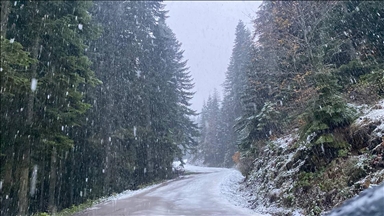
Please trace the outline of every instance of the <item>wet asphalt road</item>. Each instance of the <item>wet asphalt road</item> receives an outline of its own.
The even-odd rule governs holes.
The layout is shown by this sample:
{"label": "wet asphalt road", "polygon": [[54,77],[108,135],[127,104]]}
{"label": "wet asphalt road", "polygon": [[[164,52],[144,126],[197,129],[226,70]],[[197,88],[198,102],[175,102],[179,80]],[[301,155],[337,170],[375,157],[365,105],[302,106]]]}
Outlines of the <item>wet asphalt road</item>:
{"label": "wet asphalt road", "polygon": [[204,173],[188,175],[184,177],[168,182],[162,184],[156,187],[128,198],[108,202],[99,204],[83,212],[75,214],[75,216],[88,216],[111,215],[115,216],[120,215],[153,215],[157,216],[164,215],[218,215],[222,216],[227,215],[235,216],[250,215],[259,215],[247,209],[232,205],[224,196],[220,194],[220,184],[223,179],[230,174],[233,170],[217,168],[206,168]]}

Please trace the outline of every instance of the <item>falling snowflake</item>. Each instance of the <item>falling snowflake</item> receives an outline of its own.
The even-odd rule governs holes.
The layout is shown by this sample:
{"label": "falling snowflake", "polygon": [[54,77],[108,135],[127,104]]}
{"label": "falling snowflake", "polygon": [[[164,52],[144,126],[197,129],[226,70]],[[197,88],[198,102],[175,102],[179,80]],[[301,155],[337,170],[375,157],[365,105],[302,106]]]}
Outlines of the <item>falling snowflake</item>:
{"label": "falling snowflake", "polygon": [[37,79],[33,78],[32,77],[31,84],[31,90],[34,92],[36,90],[37,86]]}
{"label": "falling snowflake", "polygon": [[30,195],[32,196],[34,195],[36,191],[37,177],[38,166],[36,165],[34,165],[32,174],[31,179]]}

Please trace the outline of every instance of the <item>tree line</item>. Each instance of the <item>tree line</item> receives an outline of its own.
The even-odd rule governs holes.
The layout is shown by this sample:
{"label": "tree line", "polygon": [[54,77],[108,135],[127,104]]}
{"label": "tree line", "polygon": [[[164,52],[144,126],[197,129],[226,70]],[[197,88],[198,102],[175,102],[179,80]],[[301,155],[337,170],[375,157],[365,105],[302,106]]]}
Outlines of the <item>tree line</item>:
{"label": "tree line", "polygon": [[39,212],[53,212],[93,199],[130,189],[135,189],[144,184],[172,177],[172,163],[174,159],[180,159],[184,151],[196,145],[195,138],[198,134],[197,125],[189,119],[196,113],[189,108],[193,85],[180,44],[166,22],[167,16],[163,3],[156,1],[1,1],[1,115],[0,189],[1,215],[24,215]]}
{"label": "tree line", "polygon": [[384,4],[377,1],[349,1],[345,2],[335,1],[320,2],[316,1],[264,1],[256,13],[256,18],[252,21],[254,28],[251,35],[240,20],[236,30],[236,37],[224,84],[224,96],[221,103],[217,93],[210,96],[204,107],[200,118],[201,136],[199,140],[201,157],[205,164],[213,166],[233,166],[231,158],[238,150],[243,174],[247,176],[252,168],[252,162],[260,157],[264,148],[272,140],[279,136],[290,133],[299,128],[300,139],[296,143],[297,147],[307,147],[307,162],[303,168],[304,172],[315,172],[328,164],[335,158],[344,156],[357,148],[353,140],[349,140],[346,129],[357,116],[357,112],[348,103],[360,104],[364,103],[371,104],[384,96]]}

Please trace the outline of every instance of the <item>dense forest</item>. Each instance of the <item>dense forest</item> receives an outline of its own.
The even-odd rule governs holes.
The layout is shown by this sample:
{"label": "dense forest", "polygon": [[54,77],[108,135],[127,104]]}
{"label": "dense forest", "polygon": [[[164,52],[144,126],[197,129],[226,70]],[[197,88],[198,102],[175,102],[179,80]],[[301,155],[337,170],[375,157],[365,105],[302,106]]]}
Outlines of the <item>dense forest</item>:
{"label": "dense forest", "polygon": [[[255,29],[252,36],[241,20],[236,28],[236,37],[224,85],[224,98],[220,102],[220,95],[215,91],[204,104],[199,122],[201,126],[200,147],[204,163],[213,166],[231,166],[232,164],[228,162],[237,150],[246,158],[256,157],[267,141],[299,127],[301,138],[306,140],[309,135],[316,134],[311,139],[312,144],[326,143],[325,149],[332,148],[331,158],[337,156],[332,153],[348,150],[348,145],[342,140],[332,140],[331,135],[338,129],[346,128],[356,117],[356,111],[346,103],[372,104],[384,96],[383,65],[384,45],[383,41],[384,27],[382,15],[384,6],[381,2],[277,2],[264,2],[257,14],[257,18],[253,21]],[[312,165],[309,170],[315,169],[316,164]],[[315,150],[318,145],[312,145]]]}
{"label": "dense forest", "polygon": [[[232,159],[246,177],[247,190],[252,190],[251,185],[262,187],[250,193],[269,196],[268,206],[281,198],[280,206],[296,206],[313,210],[309,214],[317,214],[325,209],[329,209],[336,204],[335,194],[346,194],[342,199],[352,196],[360,190],[358,186],[351,192],[341,192],[340,188],[346,184],[350,186],[359,179],[384,168],[382,153],[384,142],[381,133],[371,135],[379,129],[379,121],[363,129],[351,125],[360,115],[358,107],[362,105],[374,105],[384,97],[384,4],[379,1],[264,1],[260,7],[253,22],[254,29],[251,34],[240,20],[236,29],[236,37],[227,71],[222,102],[218,93],[211,95],[204,105],[199,122],[201,129],[199,140],[199,154],[195,155],[194,162],[199,162],[208,166],[233,166]],[[333,177],[328,177],[331,167],[335,168],[338,163],[342,164],[357,155],[367,155],[367,166],[360,168],[353,167],[358,161],[353,161],[349,171],[340,175],[333,173]],[[295,138],[285,140],[290,146],[282,148],[276,144],[278,139],[288,135]],[[325,193],[333,193],[327,198],[311,199],[319,193],[315,189]],[[384,175],[381,171],[375,184],[384,180]],[[292,183],[295,187],[286,189],[284,185]],[[271,167],[266,163],[274,158]],[[263,203],[255,198],[254,203]],[[284,177],[279,177],[280,173],[285,173]],[[371,165],[374,160],[379,162]]]}
{"label": "dense forest", "polygon": [[1,1],[1,114],[0,191],[1,215],[24,215],[39,212],[53,212],[93,199],[131,189],[156,181],[172,177],[172,162],[182,157],[184,151],[196,145],[197,127],[189,118],[197,114],[189,108],[189,101],[193,95],[193,83],[177,39],[165,21],[167,16],[162,3],[155,1],[104,1]]}
{"label": "dense forest", "polygon": [[[256,209],[257,205],[302,208],[307,215],[318,215],[373,184],[384,182],[384,120],[362,118],[364,110],[384,110],[384,3],[377,1],[264,1],[257,10],[252,29],[248,30],[241,20],[235,28],[235,39],[223,86],[224,93],[216,91],[206,100],[196,123],[192,120],[199,114],[190,108],[194,85],[179,41],[166,23],[167,15],[163,3],[156,1],[58,1],[1,0],[0,179],[0,215],[27,215],[42,212],[54,213],[68,207],[172,177],[172,161],[181,160],[186,151],[194,152],[190,161],[207,166],[230,167],[236,166],[245,177],[243,186],[254,198],[249,207]],[[283,211],[275,214],[289,214]]]}

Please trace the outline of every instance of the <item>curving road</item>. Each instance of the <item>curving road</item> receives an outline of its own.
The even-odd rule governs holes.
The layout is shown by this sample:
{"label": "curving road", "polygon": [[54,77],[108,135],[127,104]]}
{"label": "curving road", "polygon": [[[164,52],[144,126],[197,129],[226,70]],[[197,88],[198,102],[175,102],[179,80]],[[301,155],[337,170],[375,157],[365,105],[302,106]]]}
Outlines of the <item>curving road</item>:
{"label": "curving road", "polygon": [[259,215],[247,209],[232,205],[220,192],[220,183],[229,175],[234,171],[234,170],[218,168],[205,168],[189,166],[185,168],[189,171],[197,171],[200,173],[190,175],[171,181],[162,184],[149,190],[145,191],[124,199],[120,199],[105,203],[99,204],[83,212],[76,214],[76,216],[117,215],[181,215],[234,215],[238,216],[245,215]]}

